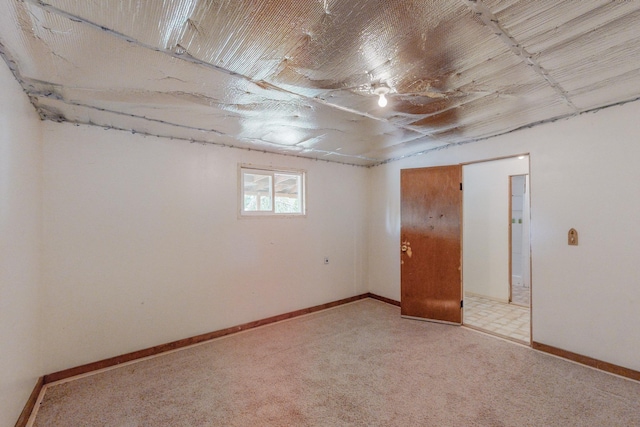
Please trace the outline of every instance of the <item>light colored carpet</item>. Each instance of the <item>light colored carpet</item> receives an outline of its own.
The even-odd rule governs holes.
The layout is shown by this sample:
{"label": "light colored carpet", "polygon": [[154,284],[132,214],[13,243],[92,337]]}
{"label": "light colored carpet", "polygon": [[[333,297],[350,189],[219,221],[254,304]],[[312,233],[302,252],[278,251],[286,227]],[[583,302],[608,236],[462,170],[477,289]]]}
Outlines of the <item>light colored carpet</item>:
{"label": "light colored carpet", "polygon": [[35,426],[422,426],[640,426],[640,384],[581,366],[465,328],[399,318],[399,308],[370,299],[365,300],[216,340],[187,349],[47,388],[36,419]]}

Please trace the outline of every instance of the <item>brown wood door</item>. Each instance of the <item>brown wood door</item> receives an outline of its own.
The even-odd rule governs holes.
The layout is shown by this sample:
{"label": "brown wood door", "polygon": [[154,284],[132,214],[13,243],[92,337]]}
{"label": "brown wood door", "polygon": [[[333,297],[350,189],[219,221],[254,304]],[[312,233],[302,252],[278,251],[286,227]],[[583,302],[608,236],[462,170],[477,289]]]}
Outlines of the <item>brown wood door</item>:
{"label": "brown wood door", "polygon": [[461,165],[401,170],[401,314],[405,316],[460,324],[462,320],[461,302],[462,298],[461,263],[461,218],[462,212]]}

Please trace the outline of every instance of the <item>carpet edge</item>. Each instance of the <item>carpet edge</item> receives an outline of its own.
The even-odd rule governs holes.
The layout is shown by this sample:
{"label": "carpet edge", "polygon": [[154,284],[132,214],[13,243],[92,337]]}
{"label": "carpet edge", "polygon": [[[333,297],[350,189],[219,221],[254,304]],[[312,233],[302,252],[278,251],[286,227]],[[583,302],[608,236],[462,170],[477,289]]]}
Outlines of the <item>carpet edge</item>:
{"label": "carpet edge", "polygon": [[640,371],[635,370],[586,356],[563,349],[533,341],[531,347],[535,350],[547,353],[584,365],[613,374],[634,380],[640,381]]}
{"label": "carpet edge", "polygon": [[386,297],[380,296],[376,294],[370,293],[368,293],[368,297],[374,299],[399,307],[401,306],[401,302]]}
{"label": "carpet edge", "polygon": [[327,309],[367,298],[379,299],[384,297],[376,298],[369,293],[362,294],[282,314],[207,333],[202,334],[155,346],[116,356],[44,375],[43,380],[43,385],[96,371],[140,359],[160,354],[228,335],[265,325]]}

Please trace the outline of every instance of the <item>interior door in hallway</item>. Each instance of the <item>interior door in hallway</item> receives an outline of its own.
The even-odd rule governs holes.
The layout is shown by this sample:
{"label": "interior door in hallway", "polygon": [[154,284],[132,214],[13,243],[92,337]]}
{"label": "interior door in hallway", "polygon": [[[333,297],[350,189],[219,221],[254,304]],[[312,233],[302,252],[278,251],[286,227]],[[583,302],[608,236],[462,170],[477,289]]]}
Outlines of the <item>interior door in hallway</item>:
{"label": "interior door in hallway", "polygon": [[401,315],[407,317],[460,324],[462,320],[461,223],[462,208],[461,165],[401,170]]}

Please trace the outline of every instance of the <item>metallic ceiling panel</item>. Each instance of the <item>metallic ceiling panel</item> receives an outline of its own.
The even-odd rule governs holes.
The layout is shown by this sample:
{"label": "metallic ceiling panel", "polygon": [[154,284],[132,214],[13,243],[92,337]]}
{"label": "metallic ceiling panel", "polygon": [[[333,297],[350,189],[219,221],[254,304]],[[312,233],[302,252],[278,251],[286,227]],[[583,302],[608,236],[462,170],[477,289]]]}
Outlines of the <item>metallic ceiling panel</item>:
{"label": "metallic ceiling panel", "polygon": [[640,72],[634,70],[633,72],[607,80],[600,82],[600,84],[590,86],[584,91],[577,91],[572,94],[572,98],[575,104],[586,110],[589,109],[602,107],[614,104],[616,102],[621,103],[640,99]]}
{"label": "metallic ceiling panel", "polygon": [[[392,159],[479,139],[640,97],[640,2],[600,0],[269,0],[182,0],[155,2],[136,0],[0,0],[0,52],[44,119],[90,124],[135,132],[368,166]],[[373,88],[381,84],[389,86],[388,106],[380,108]]]}
{"label": "metallic ceiling panel", "polygon": [[208,98],[183,92],[167,93],[132,91],[120,92],[112,91],[64,88],[58,92],[41,90],[30,93],[39,99],[46,98],[54,98],[62,101],[67,104],[127,116],[135,117],[153,122],[165,123],[187,128],[191,128],[214,133],[236,135],[242,130],[241,116],[234,115],[223,110],[213,108]]}
{"label": "metallic ceiling panel", "polygon": [[[123,115],[108,111],[102,111],[82,106],[70,105],[62,101],[52,98],[39,98],[35,100],[40,112],[49,120],[60,121],[67,121],[71,123],[93,125],[108,129],[114,129],[128,131],[135,133],[152,135],[192,141],[223,144],[220,135],[214,133],[201,131],[184,127],[175,127],[168,123],[151,122],[142,118]],[[57,119],[63,115],[64,119]]]}
{"label": "metallic ceiling panel", "polygon": [[536,55],[562,43],[579,38],[606,23],[624,16],[639,8],[635,1],[586,0],[578,1],[538,0],[534,2],[527,0],[482,0],[493,12],[506,31],[532,54]]}
{"label": "metallic ceiling panel", "polygon": [[[60,34],[80,34],[89,44],[94,36],[102,37],[100,30],[71,21],[66,23],[68,31],[52,31],[53,36],[44,44],[58,54],[52,55],[55,65],[49,68],[59,70],[53,75],[49,75],[49,82],[43,82],[48,73],[44,66],[33,70],[30,76],[23,78],[31,95],[61,100],[73,107],[71,116],[67,117],[64,106],[55,110],[55,114],[46,113],[45,117],[84,123],[94,123],[88,116],[76,117],[73,113],[79,107],[91,108],[114,116],[111,122],[100,124],[126,130],[128,123],[137,123],[136,118],[149,120],[145,127],[132,129],[139,132],[163,135],[167,133],[154,130],[154,126],[170,125],[184,129],[234,135],[239,139],[265,143],[270,147],[293,145],[327,134],[346,142],[345,131],[354,129],[354,122],[359,122],[360,131],[353,134],[361,138],[379,127],[384,128],[379,132],[391,132],[396,129],[391,125],[380,122],[369,124],[370,119],[349,113],[339,113],[323,104],[310,105],[296,94],[273,90],[234,75],[213,70],[134,45],[116,37],[107,37],[101,44],[107,51],[117,53],[120,60],[114,63],[119,69],[105,67],[87,74],[78,70],[89,70],[100,62],[93,56],[72,48]],[[46,20],[45,28],[60,28],[60,16],[43,11],[41,19]],[[35,37],[30,40],[38,46],[43,41],[42,37]],[[101,74],[99,79],[95,79],[95,74]],[[164,60],[167,66],[160,67]]]}
{"label": "metallic ceiling panel", "polygon": [[197,0],[176,0],[156,2],[152,1],[138,1],[118,0],[114,1],[92,0],[45,0],[37,2],[40,6],[67,16],[80,18],[108,31],[129,36],[144,44],[170,50],[174,49],[189,23],[189,19],[203,1]]}
{"label": "metallic ceiling panel", "polygon": [[[348,156],[342,155],[338,153],[328,153],[323,156],[319,157],[313,157],[314,159],[319,160],[323,160],[328,162],[332,162],[350,164],[350,165],[367,167],[373,164],[381,163],[375,159],[365,157],[353,156]],[[300,156],[305,158],[305,152]]]}
{"label": "metallic ceiling panel", "polygon": [[[640,40],[633,38],[633,34],[637,32],[640,20],[640,9],[622,18],[603,26],[576,40],[555,47],[541,58],[541,64],[546,65],[559,83],[571,94],[575,91],[583,92],[590,86],[598,86],[602,81],[613,80],[623,75],[636,72],[636,76],[640,76]],[[583,52],[580,56],[575,56],[576,51]]]}
{"label": "metallic ceiling panel", "polygon": [[633,81],[640,79],[640,42],[638,31],[640,19],[640,3],[633,1],[619,1],[597,0],[574,2],[559,2],[552,0],[544,0],[533,2],[525,0],[510,1],[484,0],[504,27],[540,64],[567,94],[568,98],[580,109],[584,110],[634,98],[633,93],[638,94],[637,89],[626,93],[618,90],[615,97],[611,91],[610,96],[588,96],[590,90],[602,92],[602,86],[616,86],[619,79],[634,87]]}
{"label": "metallic ceiling panel", "polygon": [[391,159],[398,159],[407,156],[428,152],[434,150],[440,149],[449,145],[450,144],[444,142],[431,140],[426,138],[417,140],[397,145],[393,147],[385,148],[365,153],[366,156],[378,160],[380,163]]}

